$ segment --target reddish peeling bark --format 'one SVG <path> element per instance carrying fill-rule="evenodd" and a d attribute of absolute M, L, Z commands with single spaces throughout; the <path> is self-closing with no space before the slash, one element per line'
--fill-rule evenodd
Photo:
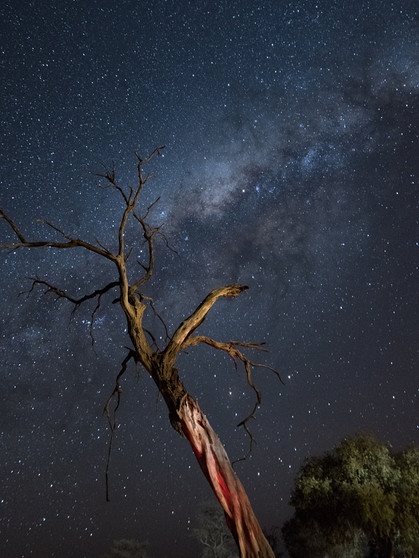
<path fill-rule="evenodd" d="M 247 344 L 227 343 L 218 343 L 208 338 L 192 335 L 205 318 L 209 310 L 220 297 L 235 297 L 247 288 L 240 285 L 231 285 L 213 290 L 189 317 L 183 321 L 173 335 L 164 351 L 151 353 L 145 350 L 145 339 L 138 327 L 138 317 L 141 313 L 141 303 L 136 299 L 130 301 L 130 307 L 126 311 L 129 333 L 138 356 L 151 375 L 166 403 L 172 427 L 187 439 L 207 480 L 224 511 L 227 524 L 235 539 L 242 558 L 274 558 L 274 554 L 258 522 L 244 488 L 233 469 L 224 447 L 197 403 L 186 390 L 175 366 L 177 356 L 184 348 L 195 345 L 197 340 L 207 343 L 227 352 L 234 359 L 242 360 L 248 369 L 251 364 L 236 347 Z"/>
<path fill-rule="evenodd" d="M 241 558 L 274 558 L 274 554 L 260 527 L 243 486 L 234 471 L 223 445 L 199 407 L 198 403 L 187 394 L 177 413 L 183 434 L 188 440 L 202 470 L 225 513 L 227 524 L 235 539 L 240 551 Z"/>

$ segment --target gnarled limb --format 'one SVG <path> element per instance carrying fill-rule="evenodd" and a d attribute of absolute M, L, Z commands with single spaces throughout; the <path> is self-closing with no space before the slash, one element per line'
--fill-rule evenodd
<path fill-rule="evenodd" d="M 266 351 L 266 349 L 260 344 L 233 341 L 229 342 L 222 342 L 216 341 L 209 337 L 200 335 L 188 337 L 183 344 L 183 349 L 202 343 L 206 344 L 218 350 L 225 351 L 232 359 L 237 370 L 237 361 L 243 362 L 246 374 L 247 382 L 256 395 L 256 400 L 253 409 L 244 419 L 239 422 L 237 426 L 243 426 L 250 439 L 250 445 L 249 454 L 252 448 L 253 438 L 247 426 L 248 421 L 254 417 L 257 409 L 261 403 L 261 393 L 252 379 L 252 368 L 266 368 L 275 374 L 282 383 L 283 382 L 278 372 L 268 365 L 260 363 L 255 363 L 248 359 L 238 347 Z"/>
<path fill-rule="evenodd" d="M 55 286 L 44 280 L 34 277 L 36 278 L 31 278 L 32 284 L 30 292 L 34 289 L 36 285 L 42 285 L 46 287 L 45 294 L 49 293 L 53 293 L 57 299 L 62 298 L 67 300 L 75 305 L 73 312 L 83 303 L 89 300 L 93 299 L 97 297 L 100 299 L 100 297 L 112 289 L 118 287 L 119 283 L 116 281 L 111 282 L 105 286 L 99 289 L 95 289 L 92 293 L 89 293 L 78 298 L 73 297 L 63 290 Z"/>
<path fill-rule="evenodd" d="M 201 325 L 209 311 L 219 298 L 226 297 L 235 297 L 248 288 L 247 286 L 235 284 L 215 289 L 209 293 L 193 313 L 188 318 L 184 320 L 176 330 L 168 344 L 164 352 L 164 358 L 169 363 L 174 363 L 178 354 L 186 347 L 185 343 L 188 337 Z"/>
<path fill-rule="evenodd" d="M 96 314 L 100 308 L 101 304 L 101 299 L 103 295 L 114 288 L 118 287 L 119 283 L 115 281 L 109 283 L 105 286 L 92 292 L 77 298 L 70 296 L 68 293 L 44 280 L 37 278 L 32 278 L 32 285 L 29 291 L 29 293 L 33 291 L 36 285 L 42 285 L 46 287 L 44 294 L 53 293 L 57 300 L 62 298 L 71 302 L 74 306 L 72 311 L 72 315 L 76 312 L 80 305 L 89 300 L 97 298 L 96 304 L 91 313 L 91 320 L 89 332 L 93 346 L 94 344 L 93 327 Z"/>

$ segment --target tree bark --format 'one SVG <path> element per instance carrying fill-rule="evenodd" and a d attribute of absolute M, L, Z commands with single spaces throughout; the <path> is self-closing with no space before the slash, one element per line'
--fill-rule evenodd
<path fill-rule="evenodd" d="M 235 539 L 240 552 L 241 558 L 274 558 L 274 553 L 263 533 L 254 513 L 244 488 L 233 469 L 224 447 L 195 400 L 191 396 L 186 395 L 177 414 L 180 427 L 182 432 L 189 442 L 191 446 L 199 465 L 219 502 L 224 510 L 227 524 Z"/>
<path fill-rule="evenodd" d="M 227 525 L 233 535 L 239 549 L 241 558 L 274 558 L 274 554 L 258 522 L 244 488 L 233 469 L 224 447 L 197 403 L 186 390 L 174 364 L 178 353 L 184 346 L 189 336 L 203 320 L 207 311 L 220 296 L 229 296 L 229 292 L 236 292 L 238 288 L 226 287 L 212 292 L 189 318 L 182 323 L 163 352 L 151 352 L 147 347 L 143 329 L 138 322 L 138 317 L 142 316 L 141 303 L 138 299 L 132 300 L 125 312 L 128 324 L 128 330 L 139 359 L 152 377 L 168 408 L 170 421 L 173 428 L 188 440 L 200 467 L 225 513 Z"/>

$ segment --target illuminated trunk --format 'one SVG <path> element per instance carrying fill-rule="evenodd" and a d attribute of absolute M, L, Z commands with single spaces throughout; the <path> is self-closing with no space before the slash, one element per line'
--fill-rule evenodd
<path fill-rule="evenodd" d="M 175 366 L 176 356 L 186 347 L 196 343 L 190 339 L 191 334 L 205 318 L 206 314 L 216 300 L 222 296 L 236 296 L 247 287 L 233 285 L 212 291 L 189 318 L 182 322 L 163 352 L 152 352 L 147 343 L 141 320 L 145 305 L 137 299 L 131 299 L 131 305 L 123 304 L 128 320 L 128 330 L 140 361 L 148 371 L 156 384 L 168 407 L 171 426 L 188 440 L 197 459 L 200 467 L 225 513 L 227 524 L 235 539 L 242 558 L 274 558 L 273 551 L 264 535 L 253 511 L 243 486 L 236 475 L 224 447 L 197 403 L 186 390 Z M 222 345 L 230 351 L 232 346 Z M 240 353 L 236 350 L 234 356 Z"/>
<path fill-rule="evenodd" d="M 150 372 L 156 384 L 168 407 L 171 426 L 187 439 L 191 446 L 199 465 L 224 511 L 227 525 L 233 535 L 239 549 L 241 558 L 274 558 L 273 551 L 264 535 L 252 508 L 244 488 L 233 469 L 224 447 L 197 403 L 187 392 L 175 367 L 167 366 L 162 358 L 153 359 L 153 365 Z"/>
<path fill-rule="evenodd" d="M 243 486 L 234 471 L 223 445 L 199 407 L 198 403 L 187 394 L 177 413 L 182 432 L 189 442 L 201 468 L 225 513 L 227 525 L 232 533 L 240 550 L 240 558 L 274 558 L 274 554 L 260 527 Z"/>

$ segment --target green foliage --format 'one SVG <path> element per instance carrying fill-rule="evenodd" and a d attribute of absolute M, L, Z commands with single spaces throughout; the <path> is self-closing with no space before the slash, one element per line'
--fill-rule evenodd
<path fill-rule="evenodd" d="M 381 557 L 393 552 L 395 557 L 402 558 L 419 554 L 419 448 L 411 448 L 401 453 L 393 454 L 388 447 L 379 443 L 372 436 L 359 435 L 344 440 L 338 447 L 320 457 L 312 457 L 306 460 L 298 475 L 291 499 L 291 503 L 295 509 L 294 517 L 286 523 L 283 529 L 284 540 L 292 558 L 307 556 L 315 557 L 332 556 L 360 558 L 367 555 L 366 545 L 376 546 Z"/>

